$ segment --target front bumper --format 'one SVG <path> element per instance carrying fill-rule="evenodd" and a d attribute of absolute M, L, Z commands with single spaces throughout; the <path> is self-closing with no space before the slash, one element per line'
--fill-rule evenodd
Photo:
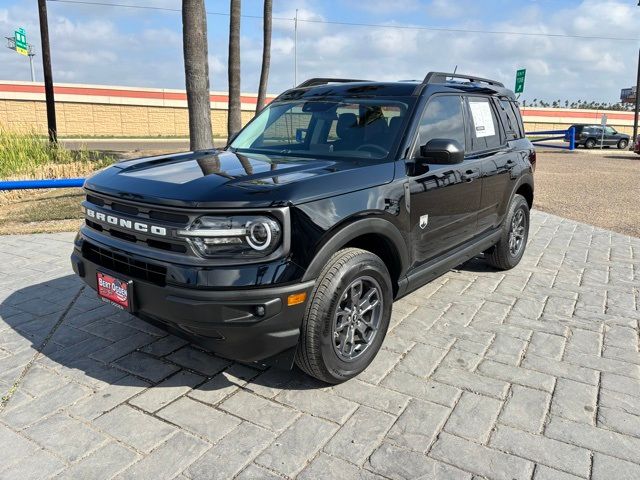
<path fill-rule="evenodd" d="M 83 255 L 82 250 L 77 244 L 71 258 L 73 270 L 93 289 L 97 289 L 97 270 L 125 280 L 133 280 L 133 314 L 138 317 L 205 348 L 225 358 L 245 362 L 261 362 L 271 364 L 288 364 L 290 368 L 292 361 L 292 350 L 297 344 L 306 302 L 288 307 L 287 296 L 304 291 L 309 299 L 314 281 L 277 286 L 237 289 L 198 289 L 168 284 L 162 286 L 136 278 L 132 278 L 94 263 Z"/>

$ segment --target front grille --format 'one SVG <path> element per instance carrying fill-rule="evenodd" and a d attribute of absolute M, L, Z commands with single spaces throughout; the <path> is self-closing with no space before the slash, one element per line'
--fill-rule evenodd
<path fill-rule="evenodd" d="M 138 208 L 113 202 L 111 205 L 112 210 L 124 213 L 135 216 L 139 215 L 139 210 Z"/>
<path fill-rule="evenodd" d="M 93 204 L 98 206 L 102 206 L 104 205 L 104 201 L 100 198 L 96 197 L 92 195 L 87 195 L 86 197 L 87 201 Z"/>
<path fill-rule="evenodd" d="M 184 229 L 190 224 L 190 215 L 168 211 L 154 209 L 120 200 L 113 200 L 108 197 L 99 196 L 90 192 L 86 196 L 87 208 L 100 207 L 100 211 L 108 215 L 110 211 L 115 216 L 125 216 L 132 221 L 139 221 L 147 224 L 152 223 L 166 228 L 169 232 L 175 229 Z M 187 242 L 184 238 L 174 237 L 159 237 L 143 232 L 122 228 L 104 222 L 100 223 L 92 219 L 86 218 L 86 224 L 89 228 L 110 236 L 133 243 L 141 244 L 156 249 L 172 252 L 185 254 L 189 251 Z"/>
<path fill-rule="evenodd" d="M 149 217 L 155 220 L 165 221 L 174 223 L 183 224 L 187 224 L 189 221 L 189 216 L 185 215 L 166 212 L 154 210 L 150 210 L 149 213 Z"/>
<path fill-rule="evenodd" d="M 82 247 L 83 256 L 88 260 L 97 265 L 132 278 L 146 281 L 161 286 L 165 286 L 167 270 L 165 267 L 133 259 L 126 255 L 120 254 L 97 246 L 85 240 Z"/>

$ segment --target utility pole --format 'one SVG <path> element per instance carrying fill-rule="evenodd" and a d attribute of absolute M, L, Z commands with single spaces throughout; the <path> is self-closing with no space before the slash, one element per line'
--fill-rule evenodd
<path fill-rule="evenodd" d="M 32 82 L 35 82 L 35 72 L 34 68 L 33 57 L 35 56 L 35 52 L 33 50 L 33 46 L 29 43 L 28 55 L 30 63 L 31 79 Z"/>
<path fill-rule="evenodd" d="M 631 149 L 633 149 L 638 135 L 638 120 L 640 109 L 640 48 L 639 50 L 638 61 L 638 65 L 636 85 L 635 105 L 634 114 L 634 120 L 633 135 L 631 143 Z"/>
<path fill-rule="evenodd" d="M 298 19 L 298 9 L 295 10 L 294 27 L 294 87 L 298 85 L 297 76 L 297 41 Z"/>
<path fill-rule="evenodd" d="M 49 139 L 52 144 L 57 143 L 57 131 L 53 83 L 51 63 L 50 47 L 48 25 L 46 0 L 38 0 L 39 20 L 40 26 L 44 81 L 45 87 L 45 93 Z"/>

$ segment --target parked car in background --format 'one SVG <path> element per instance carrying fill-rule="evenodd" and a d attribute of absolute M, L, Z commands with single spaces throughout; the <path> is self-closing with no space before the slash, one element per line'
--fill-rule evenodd
<path fill-rule="evenodd" d="M 634 151 L 635 153 L 640 155 L 640 135 L 638 135 L 635 140 L 634 149 Z"/>
<path fill-rule="evenodd" d="M 603 127 L 600 125 L 576 124 L 571 127 L 575 129 L 576 146 L 583 146 L 589 149 L 601 146 L 601 142 L 603 147 L 616 147 L 619 149 L 625 149 L 629 146 L 630 139 L 629 135 L 617 132 L 613 127 L 607 126 L 604 127 L 604 138 L 603 135 Z M 569 134 L 567 132 L 564 141 L 569 143 Z"/>

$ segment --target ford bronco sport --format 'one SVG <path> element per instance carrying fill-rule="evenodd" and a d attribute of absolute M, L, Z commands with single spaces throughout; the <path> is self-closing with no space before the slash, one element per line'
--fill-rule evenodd
<path fill-rule="evenodd" d="M 281 94 L 238 133 L 223 150 L 198 151 L 122 161 L 93 175 L 84 185 L 86 222 L 78 232 L 71 260 L 75 272 L 106 301 L 229 359 L 292 367 L 294 361 L 307 373 L 330 384 L 345 381 L 367 368 L 379 350 L 389 325 L 393 301 L 480 253 L 497 270 L 517 266 L 526 247 L 534 187 L 535 151 L 526 138 L 514 94 L 498 82 L 476 77 L 432 72 L 421 82 L 376 82 L 341 79 L 311 79 Z"/>

